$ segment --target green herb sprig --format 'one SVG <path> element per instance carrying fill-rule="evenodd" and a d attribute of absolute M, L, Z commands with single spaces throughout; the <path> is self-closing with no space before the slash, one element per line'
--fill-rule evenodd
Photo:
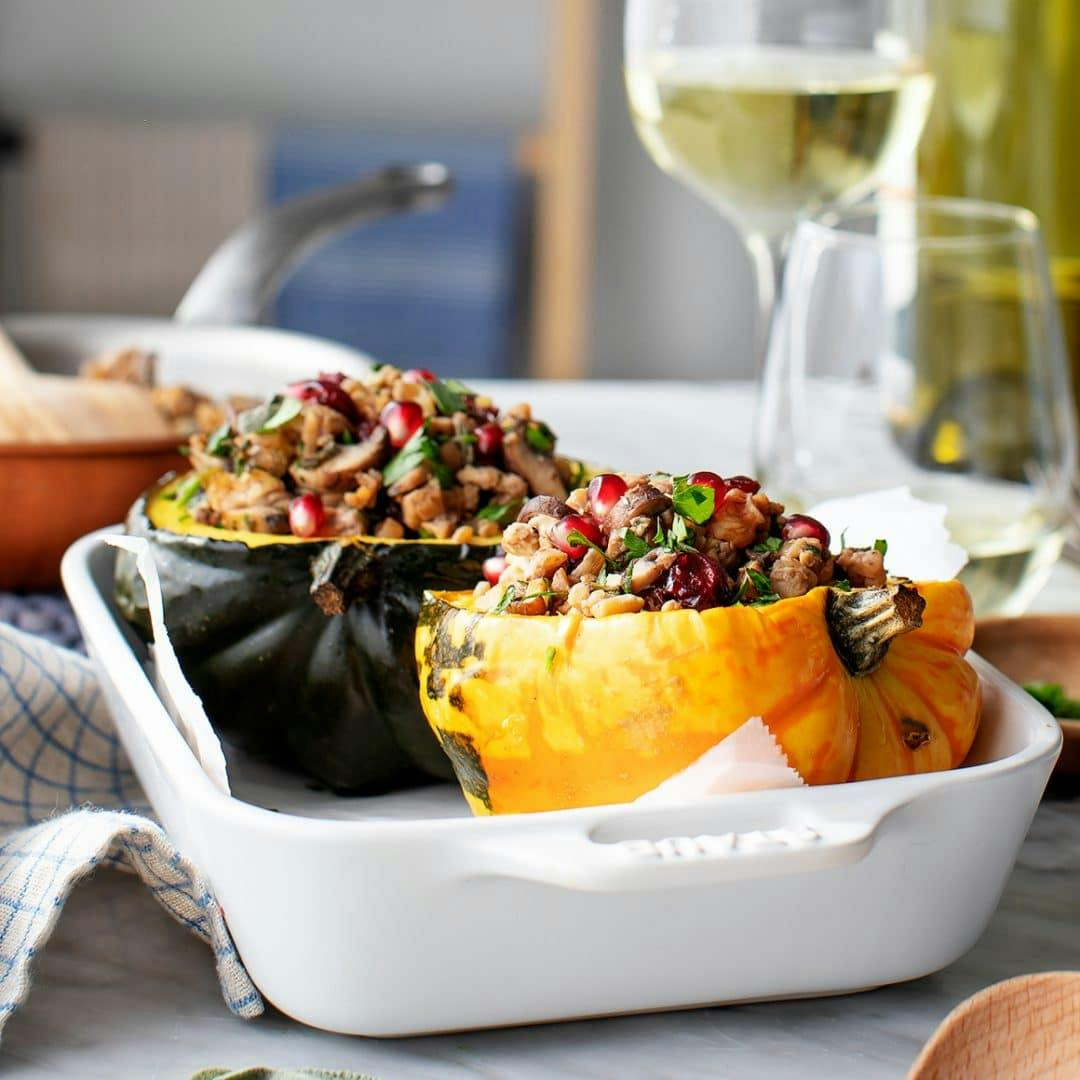
<path fill-rule="evenodd" d="M 704 525 L 713 517 L 715 510 L 715 490 L 707 485 L 690 484 L 687 476 L 673 477 L 672 504 L 677 513 L 698 525 Z"/>

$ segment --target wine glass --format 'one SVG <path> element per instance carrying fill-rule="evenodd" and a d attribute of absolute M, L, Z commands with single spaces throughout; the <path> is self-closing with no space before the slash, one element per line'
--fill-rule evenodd
<path fill-rule="evenodd" d="M 947 507 L 946 526 L 970 558 L 960 576 L 973 595 L 977 614 L 1021 611 L 1042 585 L 1061 548 L 1070 513 L 1070 473 L 1076 450 L 1073 409 L 1062 327 L 1037 220 L 1028 210 L 971 200 L 880 198 L 856 207 L 827 209 L 800 222 L 793 237 L 782 300 L 776 314 L 755 433 L 757 466 L 771 493 L 795 509 L 832 497 L 906 485 L 919 498 Z"/>
<path fill-rule="evenodd" d="M 922 0 L 628 0 L 625 18 L 625 75 L 631 114 L 642 142 L 660 167 L 682 181 L 737 224 L 752 255 L 757 277 L 764 339 L 780 279 L 784 241 L 799 210 L 837 200 L 854 201 L 871 192 L 885 175 L 911 161 L 928 109 L 934 84 L 920 57 L 925 22 Z"/>

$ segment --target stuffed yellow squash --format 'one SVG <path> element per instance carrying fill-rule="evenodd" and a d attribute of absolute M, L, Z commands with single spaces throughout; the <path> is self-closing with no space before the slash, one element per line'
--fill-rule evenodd
<path fill-rule="evenodd" d="M 700 482 L 714 475 L 628 477 L 608 474 L 562 503 L 533 501 L 504 535 L 505 554 L 474 592 L 429 593 L 422 608 L 416 642 L 422 705 L 476 813 L 536 811 L 633 800 L 685 768 L 752 716 L 761 716 L 800 775 L 812 785 L 952 768 L 963 762 L 977 731 L 980 701 L 977 677 L 964 658 L 973 638 L 973 610 L 966 590 L 956 581 L 914 583 L 885 575 L 885 544 L 830 554 L 828 532 L 812 518 L 789 516 L 745 478 Z"/>

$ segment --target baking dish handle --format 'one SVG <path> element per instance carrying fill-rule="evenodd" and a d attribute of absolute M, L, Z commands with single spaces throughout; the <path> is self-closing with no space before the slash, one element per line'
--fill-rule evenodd
<path fill-rule="evenodd" d="M 617 892 L 751 880 L 764 877 L 827 870 L 858 862 L 870 852 L 880 825 L 890 813 L 926 792 L 920 790 L 874 808 L 860 820 L 842 820 L 750 831 L 666 836 L 660 839 L 597 840 L 588 833 L 577 831 L 546 832 L 508 846 L 498 842 L 488 848 L 485 869 L 496 874 L 582 891 Z M 610 821 L 591 832 L 611 832 Z"/>

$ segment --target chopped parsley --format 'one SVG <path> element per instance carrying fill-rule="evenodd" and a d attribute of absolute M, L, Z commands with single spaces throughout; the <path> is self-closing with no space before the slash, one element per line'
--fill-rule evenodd
<path fill-rule="evenodd" d="M 206 449 L 210 455 L 224 457 L 231 455 L 232 445 L 232 434 L 230 422 L 225 422 L 215 430 L 208 438 Z"/>
<path fill-rule="evenodd" d="M 757 595 L 750 605 L 755 607 L 768 606 L 776 602 L 781 598 L 774 592 L 770 580 L 761 572 L 749 566 L 746 570 L 746 577 L 753 586 Z"/>
<path fill-rule="evenodd" d="M 557 651 L 554 646 L 548 646 L 545 652 L 545 670 L 550 673 L 552 670 L 556 659 Z"/>
<path fill-rule="evenodd" d="M 202 491 L 202 477 L 198 474 L 193 474 L 185 479 L 176 489 L 175 496 L 177 503 L 181 506 L 185 507 L 191 502 L 194 497 Z"/>
<path fill-rule="evenodd" d="M 433 396 L 440 413 L 447 416 L 451 416 L 455 413 L 468 411 L 468 399 L 475 396 L 474 392 L 457 379 L 436 379 L 426 384 Z"/>
<path fill-rule="evenodd" d="M 832 587 L 844 592 L 851 592 L 852 586 L 848 579 L 841 577 L 834 577 L 833 581 L 830 583 Z"/>
<path fill-rule="evenodd" d="M 541 453 L 550 453 L 555 447 L 555 436 L 547 424 L 540 421 L 529 421 L 525 427 L 524 436 L 529 446 Z"/>
<path fill-rule="evenodd" d="M 501 504 L 490 504 L 478 511 L 475 515 L 477 519 L 494 521 L 498 524 L 503 525 L 515 519 L 523 504 L 523 500 L 516 500 Z"/>
<path fill-rule="evenodd" d="M 873 544 L 873 551 L 880 553 L 883 557 L 887 554 L 888 548 L 888 544 L 887 540 L 878 537 Z"/>
<path fill-rule="evenodd" d="M 237 416 L 237 427 L 241 434 L 267 434 L 285 425 L 298 416 L 302 408 L 302 403 L 297 397 L 276 395 L 265 402 L 241 413 Z"/>
<path fill-rule="evenodd" d="M 780 549 L 783 542 L 780 537 L 769 536 L 763 541 L 751 547 L 750 551 L 761 554 L 776 554 Z"/>
<path fill-rule="evenodd" d="M 698 525 L 704 525 L 712 518 L 715 511 L 715 490 L 707 485 L 688 484 L 688 477 L 680 476 L 673 479 L 672 503 L 676 512 Z"/>
<path fill-rule="evenodd" d="M 1023 684 L 1023 689 L 1034 698 L 1056 717 L 1062 719 L 1080 719 L 1080 700 L 1069 698 L 1061 683 L 1035 682 L 1028 682 Z"/>
<path fill-rule="evenodd" d="M 382 471 L 384 485 L 390 487 L 418 466 L 426 463 L 443 488 L 449 488 L 453 483 L 453 473 L 439 458 L 437 444 L 420 428 L 390 461 Z"/>
<path fill-rule="evenodd" d="M 629 527 L 625 527 L 614 534 L 621 540 L 626 552 L 630 558 L 639 558 L 647 554 L 649 550 L 648 542 L 631 531 Z"/>
<path fill-rule="evenodd" d="M 592 549 L 598 552 L 606 559 L 606 555 L 603 549 L 587 538 L 579 531 L 575 529 L 570 531 L 565 541 L 572 546 L 584 546 Z"/>
<path fill-rule="evenodd" d="M 520 597 L 517 596 L 517 582 L 510 584 L 504 591 L 498 602 L 492 610 L 493 614 L 505 613 L 510 604 L 519 600 L 523 602 L 537 598 L 542 598 L 546 599 L 567 596 L 564 592 L 548 590 L 531 593 Z"/>

